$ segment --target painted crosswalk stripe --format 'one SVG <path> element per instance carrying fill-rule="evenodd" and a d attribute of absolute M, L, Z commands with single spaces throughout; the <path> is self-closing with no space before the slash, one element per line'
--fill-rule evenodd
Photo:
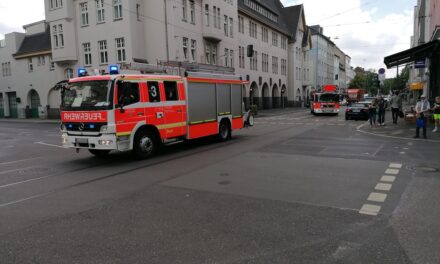
<path fill-rule="evenodd" d="M 402 168 L 402 164 L 396 163 L 391 163 L 389 166 L 389 168 L 400 169 Z"/>
<path fill-rule="evenodd" d="M 390 191 L 392 187 L 392 184 L 384 183 L 378 183 L 375 188 L 375 190 L 384 191 Z"/>
<path fill-rule="evenodd" d="M 387 174 L 396 175 L 399 173 L 399 170 L 397 169 L 388 169 L 384 172 Z"/>
<path fill-rule="evenodd" d="M 395 181 L 396 177 L 395 176 L 385 175 L 381 177 L 380 181 L 383 182 L 391 182 L 391 183 Z"/>
<path fill-rule="evenodd" d="M 379 202 L 384 202 L 387 196 L 387 194 L 380 193 L 376 193 L 375 192 L 371 193 L 367 199 L 368 201 Z"/>
<path fill-rule="evenodd" d="M 375 216 L 380 212 L 381 206 L 374 205 L 368 204 L 364 204 L 360 210 L 359 213 L 362 214 L 371 215 Z"/>

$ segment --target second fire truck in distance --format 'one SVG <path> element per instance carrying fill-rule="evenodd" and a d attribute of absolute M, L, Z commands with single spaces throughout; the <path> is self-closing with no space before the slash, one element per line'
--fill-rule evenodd
<path fill-rule="evenodd" d="M 340 95 L 336 93 L 336 86 L 332 85 L 324 85 L 324 92 L 319 93 L 317 92 L 311 92 L 311 101 L 310 105 L 311 113 L 315 115 L 318 114 L 327 114 L 338 115 L 340 110 Z"/>
<path fill-rule="evenodd" d="M 241 129 L 249 123 L 253 123 L 252 117 L 242 111 L 242 94 L 244 82 L 239 76 L 198 72 L 187 72 L 185 77 L 170 75 L 150 74 L 128 75 L 123 74 L 79 77 L 70 80 L 67 87 L 63 90 L 61 112 L 62 126 L 62 142 L 65 147 L 77 149 L 87 149 L 93 154 L 99 156 L 106 155 L 111 151 L 132 151 L 138 158 L 146 158 L 152 156 L 162 144 L 194 139 L 208 136 L 217 135 L 223 141 L 230 138 L 232 131 Z"/>

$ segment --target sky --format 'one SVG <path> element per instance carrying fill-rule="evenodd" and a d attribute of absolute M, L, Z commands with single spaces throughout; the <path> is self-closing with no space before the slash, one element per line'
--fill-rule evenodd
<path fill-rule="evenodd" d="M 355 67 L 359 66 L 368 69 L 386 68 L 382 61 L 384 57 L 406 49 L 410 48 L 410 37 L 413 32 L 413 11 L 417 0 L 289 0 L 280 0 L 286 6 L 300 4 L 304 5 L 307 26 L 320 24 L 324 29 L 324 35 L 328 36 L 341 50 L 352 58 L 351 66 Z M 0 39 L 4 39 L 4 34 L 16 31 L 23 32 L 22 26 L 31 23 L 44 19 L 44 0 L 0 0 Z M 395 75 L 394 69 L 387 70 L 387 78 Z"/>

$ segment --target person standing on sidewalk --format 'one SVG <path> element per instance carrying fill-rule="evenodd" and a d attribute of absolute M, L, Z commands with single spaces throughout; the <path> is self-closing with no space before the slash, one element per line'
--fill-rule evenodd
<path fill-rule="evenodd" d="M 435 99 L 434 107 L 432 108 L 434 115 L 435 128 L 434 129 L 432 132 L 440 132 L 440 96 L 437 96 Z"/>
<path fill-rule="evenodd" d="M 377 106 L 378 120 L 379 125 L 381 126 L 385 125 L 385 118 L 386 102 L 382 96 L 378 96 Z"/>
<path fill-rule="evenodd" d="M 427 122 L 426 113 L 431 109 L 429 101 L 426 99 L 426 95 L 422 94 L 420 98 L 415 107 L 416 115 L 417 119 L 421 119 L 417 121 L 423 124 L 421 125 L 417 125 L 415 138 L 419 138 L 419 132 L 421 126 L 423 130 L 423 136 L 425 139 L 427 138 L 426 133 L 426 124 Z"/>
<path fill-rule="evenodd" d="M 391 96 L 390 104 L 391 106 L 393 123 L 396 124 L 399 116 L 399 112 L 402 111 L 402 100 L 400 96 L 398 91 L 395 91 L 392 97 Z"/>
<path fill-rule="evenodd" d="M 377 100 L 375 98 L 369 105 L 368 114 L 371 128 L 374 125 L 372 124 L 376 125 L 376 113 L 377 103 L 376 105 Z"/>

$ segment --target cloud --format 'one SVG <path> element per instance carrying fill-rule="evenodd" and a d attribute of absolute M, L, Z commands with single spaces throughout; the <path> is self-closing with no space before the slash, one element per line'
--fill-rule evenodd
<path fill-rule="evenodd" d="M 0 40 L 5 36 L 3 35 L 14 31 L 23 32 L 22 26 L 28 24 L 38 21 L 43 20 L 45 16 L 44 11 L 44 2 L 40 0 L 18 0 L 14 1 L 5 1 L 2 3 L 0 3 L 0 15 L 1 19 L 0 28 Z"/>
<path fill-rule="evenodd" d="M 387 5 L 386 1 L 371 1 L 367 2 L 359 0 L 335 0 L 331 1 L 309 0 L 284 0 L 283 3 L 286 6 L 303 3 L 305 11 L 306 23 L 310 25 L 320 24 L 324 29 L 324 35 L 330 37 L 339 48 L 352 58 L 352 66 L 359 66 L 368 69 L 374 69 L 385 68 L 382 58 L 395 53 L 410 48 L 410 38 L 413 28 L 412 9 L 403 10 L 402 8 L 395 8 L 400 11 L 394 11 L 379 15 L 379 10 L 391 9 Z M 391 73 L 389 77 L 395 74 Z"/>

